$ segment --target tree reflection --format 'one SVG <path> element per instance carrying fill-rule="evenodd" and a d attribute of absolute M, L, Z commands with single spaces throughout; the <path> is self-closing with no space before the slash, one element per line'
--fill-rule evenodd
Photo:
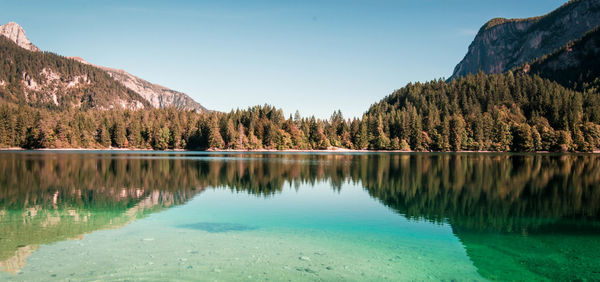
<path fill-rule="evenodd" d="M 333 189 L 341 189 L 343 183 L 349 182 L 361 184 L 370 195 L 408 217 L 442 222 L 448 220 L 469 228 L 495 228 L 507 231 L 521 229 L 520 218 L 597 218 L 600 214 L 600 159 L 594 155 L 520 155 L 498 154 L 345 154 L 332 155 L 322 154 L 250 154 L 198 156 L 184 155 L 153 157 L 149 155 L 23 154 L 2 154 L 0 161 L 0 206 L 3 210 L 26 209 L 33 207 L 119 209 L 130 208 L 156 190 L 164 194 L 161 203 L 169 206 L 183 203 L 205 187 L 216 187 L 263 196 L 280 193 L 287 182 L 298 188 L 301 184 L 313 185 L 319 182 L 328 182 Z"/>
<path fill-rule="evenodd" d="M 551 226 L 572 226 L 571 222 L 596 221 L 600 215 L 600 158 L 595 155 L 585 155 L 437 154 L 174 154 L 170 155 L 132 154 L 98 154 L 0 153 L 0 219 L 4 227 L 0 230 L 0 265 L 9 270 L 17 270 L 22 266 L 19 258 L 39 245 L 74 238 L 99 229 L 119 227 L 153 212 L 184 203 L 207 187 L 220 188 L 266 197 L 279 193 L 289 184 L 299 190 L 299 186 L 327 182 L 334 189 L 340 190 L 345 182 L 355 183 L 362 186 L 370 195 L 408 218 L 450 223 L 469 251 L 470 234 L 489 231 L 519 234 L 529 234 L 559 230 Z M 592 224 L 588 231 L 597 234 L 599 229 Z"/>

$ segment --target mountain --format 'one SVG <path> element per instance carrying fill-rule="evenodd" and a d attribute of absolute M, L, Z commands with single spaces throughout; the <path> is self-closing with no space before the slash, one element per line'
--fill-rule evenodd
<path fill-rule="evenodd" d="M 512 19 L 496 18 L 489 21 L 482 27 L 469 47 L 466 56 L 455 68 L 451 79 L 476 73 L 480 70 L 486 73 L 502 73 L 548 54 L 572 41 L 579 39 L 587 32 L 600 25 L 600 0 L 572 0 L 548 14 L 543 16 L 523 19 Z"/>
<path fill-rule="evenodd" d="M 40 49 L 30 42 L 21 26 L 14 22 L 10 22 L 0 26 L 0 33 L 14 42 L 19 46 L 27 50 L 32 51 L 40 51 Z"/>
<path fill-rule="evenodd" d="M 143 97 L 155 108 L 166 108 L 172 106 L 181 109 L 192 110 L 199 112 L 204 112 L 208 110 L 184 93 L 169 89 L 160 85 L 154 84 L 135 76 L 123 70 L 100 66 L 92 64 L 79 57 L 68 57 L 86 64 L 92 65 L 106 71 L 112 78 L 121 83 L 129 89 L 139 94 Z"/>
<path fill-rule="evenodd" d="M 123 70 L 114 69 L 105 67 L 99 67 L 106 71 L 111 77 L 124 85 L 128 88 L 139 94 L 143 97 L 155 108 L 160 108 L 175 107 L 179 109 L 192 110 L 199 112 L 204 112 L 208 110 L 186 94 L 155 84 L 149 82 L 133 75 Z"/>
<path fill-rule="evenodd" d="M 0 93 L 4 92 L 3 99 L 15 102 L 24 102 L 34 105 L 42 105 L 61 108 L 70 107 L 89 107 L 103 109 L 119 107 L 131 109 L 148 108 L 163 108 L 172 107 L 199 112 L 206 112 L 205 108 L 187 95 L 147 81 L 132 75 L 124 71 L 106 67 L 93 65 L 78 57 L 64 57 L 43 52 L 28 40 L 22 27 L 16 23 L 11 22 L 0 27 L 0 34 L 13 42 L 3 39 L 0 43 L 3 48 L 2 58 L 7 66 L 6 70 L 19 72 L 10 74 L 4 72 L 4 78 L 0 73 Z M 102 86 L 96 85 L 89 76 L 89 72 L 93 73 L 94 79 L 100 79 Z M 12 42 L 22 48 L 14 48 L 8 45 Z M 71 68 L 77 68 L 76 74 L 72 73 Z M 23 59 L 31 64 L 23 64 Z"/>
<path fill-rule="evenodd" d="M 600 86 L 600 26 L 587 33 L 581 38 L 569 43 L 556 51 L 537 60 L 520 67 L 519 70 L 555 81 L 565 86 L 581 90 Z"/>
<path fill-rule="evenodd" d="M 0 101 L 17 104 L 26 104 L 36 107 L 63 109 L 77 108 L 86 109 L 106 109 L 117 108 L 138 109 L 151 107 L 147 100 L 135 92 L 128 89 L 120 83 L 111 78 L 109 74 L 102 70 L 55 54 L 44 52 L 35 52 L 24 49 L 8 38 L 0 35 Z M 27 44 L 21 38 L 20 44 Z"/>

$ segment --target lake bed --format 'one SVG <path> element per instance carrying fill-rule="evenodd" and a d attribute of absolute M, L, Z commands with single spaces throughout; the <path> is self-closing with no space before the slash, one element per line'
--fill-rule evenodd
<path fill-rule="evenodd" d="M 127 152 L 23 152 L 0 152 L 0 280 L 165 280 L 350 280 L 543 280 L 600 279 L 600 157 L 584 154 L 426 153 L 323 153 Z"/>

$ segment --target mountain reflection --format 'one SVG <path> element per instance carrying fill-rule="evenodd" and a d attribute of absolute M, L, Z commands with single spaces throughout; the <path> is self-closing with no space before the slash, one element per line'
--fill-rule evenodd
<path fill-rule="evenodd" d="M 338 191 L 347 182 L 359 184 L 373 197 L 408 218 L 450 223 L 455 233 L 465 245 L 469 255 L 480 269 L 488 267 L 474 258 L 483 256 L 474 245 L 486 245 L 479 235 L 488 232 L 522 235 L 578 229 L 600 235 L 600 227 L 595 223 L 600 215 L 600 158 L 594 155 L 521 155 L 499 154 L 205 154 L 176 154 L 166 155 L 136 154 L 0 153 L 0 249 L 0 267 L 15 273 L 24 266 L 26 256 L 42 244 L 77 238 L 96 230 L 119 227 L 154 212 L 185 203 L 207 187 L 224 188 L 266 197 L 279 193 L 288 183 L 297 188 L 302 184 L 328 183 Z M 486 278 L 503 279 L 502 274 L 480 270 Z M 582 221 L 590 223 L 580 227 Z"/>

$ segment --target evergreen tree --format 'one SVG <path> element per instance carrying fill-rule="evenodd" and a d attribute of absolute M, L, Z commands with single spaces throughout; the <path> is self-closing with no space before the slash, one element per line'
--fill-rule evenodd
<path fill-rule="evenodd" d="M 169 144 L 171 143 L 171 133 L 168 127 L 164 126 L 161 126 L 156 132 L 156 134 L 154 138 L 154 142 L 153 149 L 160 150 L 165 150 L 169 148 Z"/>
<path fill-rule="evenodd" d="M 237 136 L 238 132 L 235 127 L 232 119 L 228 117 L 225 129 L 224 140 L 225 143 L 227 148 L 232 149 L 236 149 L 239 141 Z"/>
<path fill-rule="evenodd" d="M 112 146 L 115 147 L 120 148 L 124 148 L 128 146 L 128 141 L 127 139 L 125 126 L 122 120 L 120 119 L 116 119 L 114 124 L 113 124 L 111 132 L 111 136 Z"/>
<path fill-rule="evenodd" d="M 245 134 L 243 125 L 240 123 L 238 123 L 237 141 L 235 143 L 234 149 L 242 149 L 249 148 L 249 143 L 248 139 Z"/>
<path fill-rule="evenodd" d="M 510 146 L 513 151 L 524 152 L 530 152 L 535 150 L 534 140 L 531 134 L 531 127 L 526 124 L 514 124 L 512 127 L 512 145 Z"/>
<path fill-rule="evenodd" d="M 127 143 L 132 147 L 137 148 L 141 148 L 142 146 L 142 137 L 140 127 L 141 127 L 138 119 L 134 118 L 129 122 L 127 129 L 126 127 L 127 139 Z"/>
<path fill-rule="evenodd" d="M 209 148 L 218 149 L 223 149 L 225 145 L 224 141 L 220 133 L 220 129 L 217 116 L 213 115 L 210 119 L 208 127 L 208 146 Z"/>
<path fill-rule="evenodd" d="M 463 143 L 465 140 L 466 131 L 465 133 L 465 123 L 463 117 L 460 115 L 454 116 L 449 119 L 449 130 L 450 128 L 449 137 L 449 145 L 453 151 L 459 151 L 463 149 Z"/>
<path fill-rule="evenodd" d="M 97 132 L 97 141 L 100 145 L 103 148 L 107 148 L 111 146 L 111 141 L 109 129 L 108 122 L 105 118 L 100 124 L 98 129 Z"/>

